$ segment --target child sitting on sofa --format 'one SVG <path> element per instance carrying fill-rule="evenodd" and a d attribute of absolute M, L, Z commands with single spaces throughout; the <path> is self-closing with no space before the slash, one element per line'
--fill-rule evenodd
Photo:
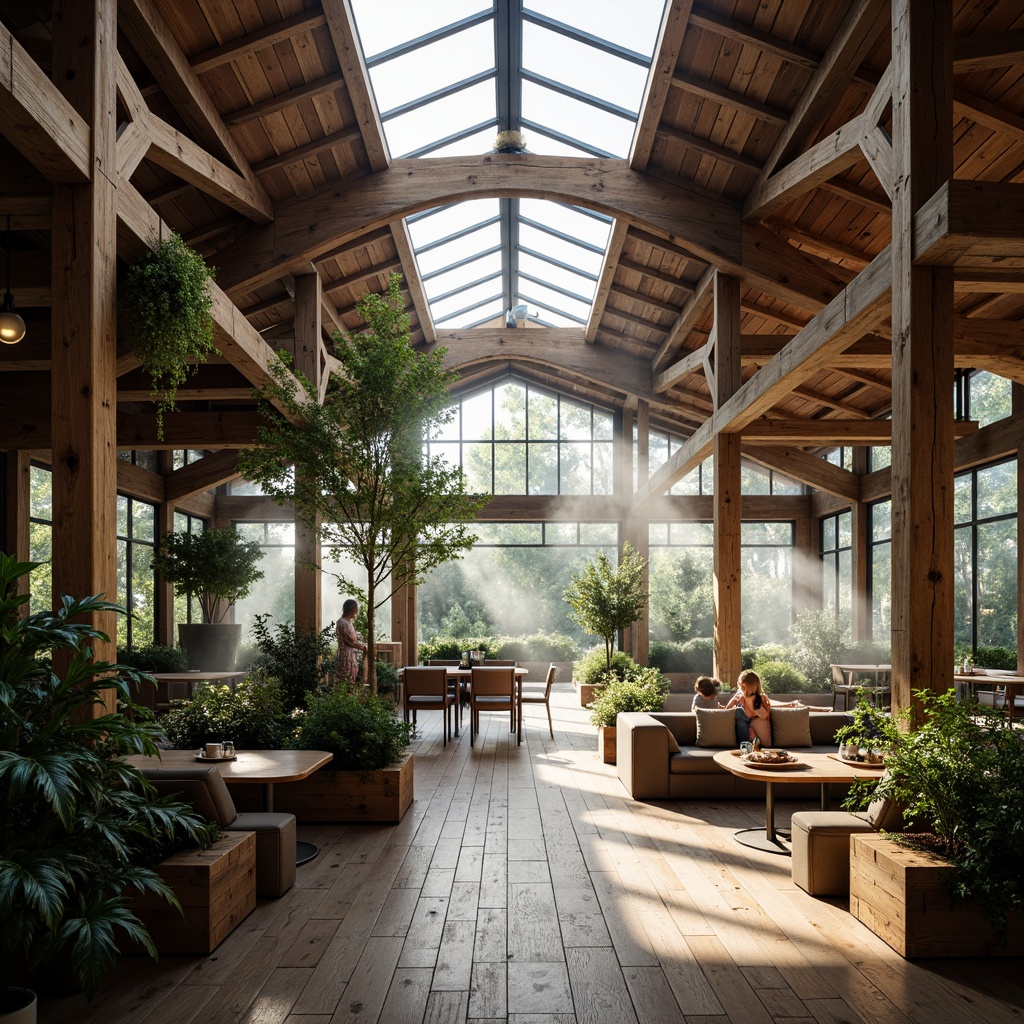
<path fill-rule="evenodd" d="M 725 708 L 736 708 L 736 731 L 738 743 L 758 739 L 763 747 L 771 746 L 770 702 L 762 690 L 760 677 L 752 669 L 742 670 L 737 681 L 738 691 L 731 699 Z"/>
<path fill-rule="evenodd" d="M 692 702 L 691 710 L 702 709 L 721 709 L 725 707 L 718 698 L 718 694 L 721 688 L 721 684 L 719 680 L 706 675 L 702 675 L 697 678 L 694 686 L 695 692 Z"/>

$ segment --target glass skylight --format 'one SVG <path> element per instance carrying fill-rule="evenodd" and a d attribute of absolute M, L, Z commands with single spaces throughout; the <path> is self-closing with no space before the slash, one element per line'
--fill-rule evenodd
<path fill-rule="evenodd" d="M 492 0 L 491 5 L 479 0 L 350 0 L 389 150 L 394 157 L 451 157 L 490 152 L 497 130 L 516 127 L 524 132 L 530 154 L 628 157 L 666 0 Z M 578 326 L 587 323 L 611 228 L 611 218 L 537 199 L 473 200 L 421 213 L 406 220 L 434 324 L 453 329 L 503 321 L 511 308 L 526 304 L 529 320 L 549 326 Z"/>

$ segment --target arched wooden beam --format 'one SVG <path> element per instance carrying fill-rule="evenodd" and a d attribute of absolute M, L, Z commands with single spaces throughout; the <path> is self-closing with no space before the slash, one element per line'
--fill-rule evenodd
<path fill-rule="evenodd" d="M 622 220 L 685 248 L 696 256 L 748 281 L 763 291 L 814 312 L 841 290 L 845 283 L 826 263 L 797 251 L 769 231 L 754 225 L 742 226 L 737 207 L 719 198 L 631 169 L 625 160 L 502 154 L 473 157 L 395 160 L 387 170 L 334 184 L 277 210 L 274 224 L 248 231 L 217 256 L 218 284 L 235 297 L 266 284 L 330 250 L 406 216 L 441 205 L 479 198 L 537 198 L 586 207 Z"/>

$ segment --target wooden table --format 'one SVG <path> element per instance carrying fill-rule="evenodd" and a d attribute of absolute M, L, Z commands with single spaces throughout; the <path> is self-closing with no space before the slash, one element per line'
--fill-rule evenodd
<path fill-rule="evenodd" d="M 1024 676 L 1016 675 L 999 675 L 976 671 L 969 674 L 955 673 L 953 677 L 955 681 L 965 685 L 972 686 L 991 684 L 997 687 L 1005 686 L 1004 708 L 1011 723 L 1015 719 L 1014 707 L 1017 694 L 1024 691 Z"/>
<path fill-rule="evenodd" d="M 828 809 L 828 784 L 833 783 L 848 783 L 856 779 L 870 778 L 877 779 L 883 774 L 881 768 L 868 768 L 841 761 L 829 754 L 797 750 L 790 751 L 800 764 L 785 768 L 758 768 L 741 761 L 741 750 L 720 750 L 714 757 L 714 761 L 732 774 L 745 779 L 764 782 L 766 786 L 765 827 L 763 832 L 759 829 L 745 829 L 737 832 L 735 838 L 741 845 L 771 853 L 790 855 L 790 850 L 782 844 L 774 824 L 774 784 L 806 782 L 819 783 L 821 787 L 821 809 Z"/>
<path fill-rule="evenodd" d="M 192 693 L 192 684 L 199 682 L 219 683 L 224 682 L 235 682 L 245 676 L 245 671 L 212 671 L 196 670 L 179 673 L 151 673 L 153 679 L 157 682 L 159 695 L 159 687 L 166 686 L 167 700 L 162 702 L 155 699 L 154 707 L 168 707 L 172 698 L 171 687 L 180 684 L 186 684 L 185 697 L 189 697 Z"/>
<path fill-rule="evenodd" d="M 263 788 L 263 811 L 272 812 L 274 808 L 274 785 L 304 779 L 332 760 L 333 754 L 322 750 L 266 750 L 238 751 L 236 760 L 212 762 L 226 781 L 241 784 L 260 784 Z M 164 766 L 171 768 L 194 767 L 205 762 L 197 760 L 195 752 L 190 750 L 162 750 L 158 756 L 132 755 L 125 760 L 136 768 Z M 299 841 L 297 845 L 297 865 L 317 856 L 318 849 L 314 844 Z"/>
<path fill-rule="evenodd" d="M 863 689 L 871 692 L 877 703 L 877 697 L 891 689 L 891 676 L 892 668 L 891 664 L 866 664 L 839 663 L 830 665 L 830 668 L 838 668 L 845 674 L 850 673 L 851 685 L 858 689 Z M 874 683 L 870 685 L 858 686 L 853 677 L 857 675 L 870 675 L 874 677 Z M 844 711 L 847 702 L 844 700 Z"/>

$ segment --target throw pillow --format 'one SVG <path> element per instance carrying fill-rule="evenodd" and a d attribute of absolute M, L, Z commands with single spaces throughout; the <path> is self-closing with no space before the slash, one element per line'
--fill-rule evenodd
<path fill-rule="evenodd" d="M 771 708 L 772 746 L 782 748 L 812 747 L 809 719 L 810 712 L 808 708 Z"/>
<path fill-rule="evenodd" d="M 697 707 L 694 711 L 696 718 L 696 746 L 704 748 L 731 748 L 736 746 L 736 710 L 702 709 Z"/>

